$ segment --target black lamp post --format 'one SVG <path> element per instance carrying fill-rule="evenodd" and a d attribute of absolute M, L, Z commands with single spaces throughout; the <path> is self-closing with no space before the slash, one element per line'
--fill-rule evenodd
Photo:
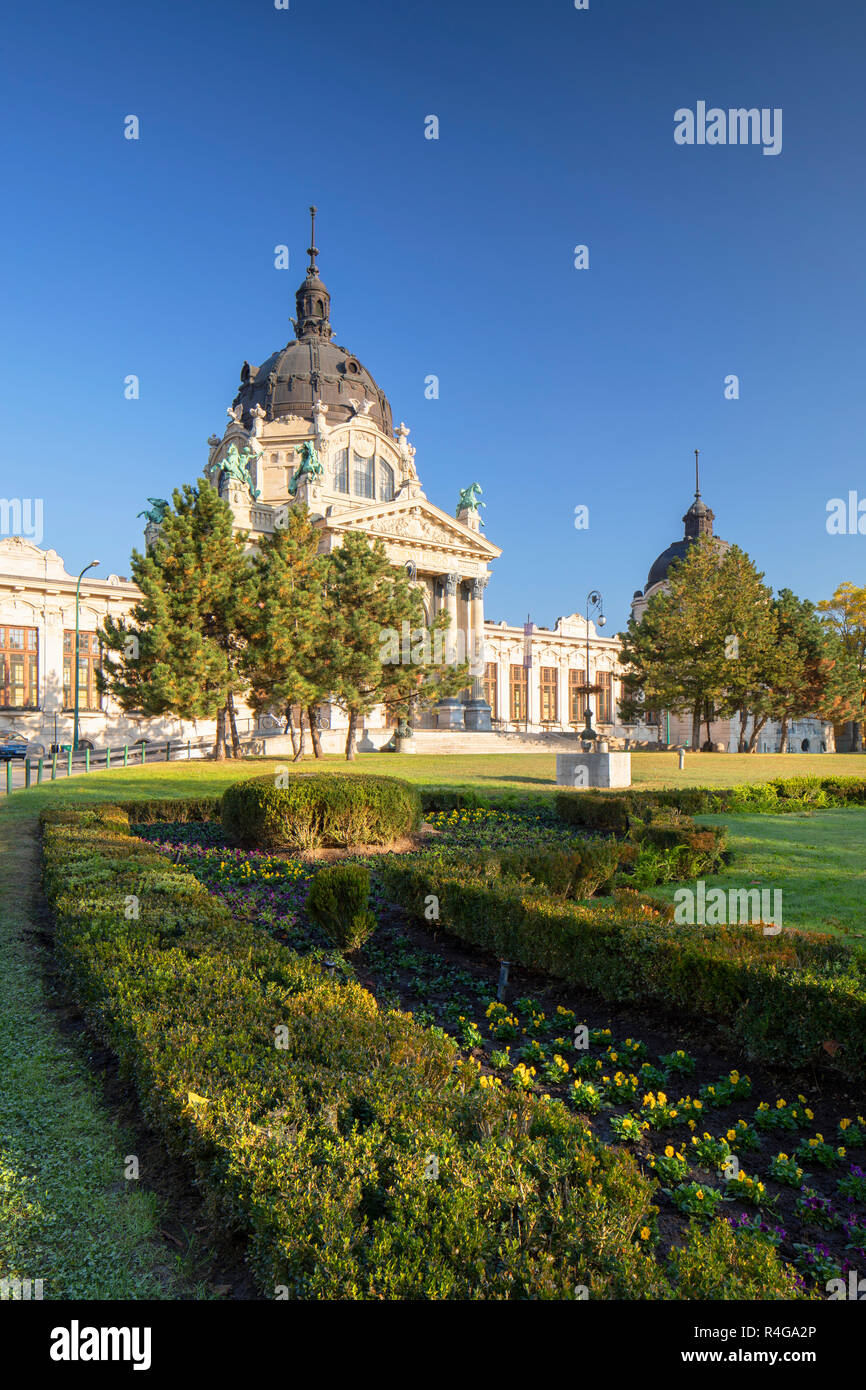
<path fill-rule="evenodd" d="M 76 588 L 75 607 L 75 625 L 74 658 L 75 667 L 74 682 L 74 702 L 73 751 L 77 751 L 79 738 L 79 702 L 80 694 L 79 647 L 80 643 L 79 622 L 80 590 L 82 577 L 89 569 L 99 565 L 99 561 L 89 562 L 79 574 Z"/>
<path fill-rule="evenodd" d="M 591 609 L 596 609 L 599 615 L 597 622 L 598 628 L 602 628 L 606 622 L 603 612 L 603 599 L 600 591 L 593 590 L 587 595 L 585 616 L 586 662 L 585 678 L 586 688 L 585 727 L 581 732 L 581 737 L 587 749 L 598 739 L 597 731 L 592 728 L 592 713 L 590 699 L 590 688 L 592 683 L 590 677 L 589 617 Z"/>

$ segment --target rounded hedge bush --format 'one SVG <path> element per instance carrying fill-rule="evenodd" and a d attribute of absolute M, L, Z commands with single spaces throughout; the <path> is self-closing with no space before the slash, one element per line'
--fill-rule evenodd
<path fill-rule="evenodd" d="M 389 844 L 416 830 L 421 822 L 421 800 L 415 788 L 397 779 L 368 775 L 312 774 L 290 775 L 286 786 L 277 785 L 274 776 L 254 778 L 231 785 L 223 794 L 220 811 L 222 826 L 230 840 L 242 847 L 268 849 L 281 848 L 304 849 Z"/>

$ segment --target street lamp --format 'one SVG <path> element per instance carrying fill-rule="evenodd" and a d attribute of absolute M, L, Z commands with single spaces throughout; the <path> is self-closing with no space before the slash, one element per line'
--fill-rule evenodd
<path fill-rule="evenodd" d="M 591 685 L 590 672 L 589 621 L 590 609 L 598 609 L 597 628 L 603 628 L 606 622 L 603 612 L 603 599 L 601 593 L 596 590 L 591 590 L 587 596 L 586 603 L 586 619 L 585 628 L 586 650 L 586 663 L 585 676 L 586 688 L 585 728 L 580 732 L 584 744 L 591 745 L 598 737 L 597 733 L 592 727 L 592 713 L 590 701 L 590 689 Z"/>
<path fill-rule="evenodd" d="M 83 568 L 78 577 L 76 589 L 75 608 L 74 679 L 74 718 L 72 747 L 74 752 L 78 750 L 80 673 L 79 668 L 79 621 L 80 589 L 82 577 L 89 569 L 99 565 L 99 561 L 93 561 Z"/>

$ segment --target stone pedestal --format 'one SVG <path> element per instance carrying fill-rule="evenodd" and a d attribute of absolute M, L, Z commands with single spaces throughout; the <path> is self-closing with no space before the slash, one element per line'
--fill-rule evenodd
<path fill-rule="evenodd" d="M 489 704 L 482 698 L 473 698 L 464 705 L 464 725 L 467 730 L 486 732 L 492 731 L 492 716 Z"/>
<path fill-rule="evenodd" d="M 464 729 L 464 704 L 457 698 L 449 698 L 438 702 L 436 706 L 436 723 L 438 729 Z"/>
<path fill-rule="evenodd" d="M 556 785 L 575 789 L 596 788 L 623 788 L 631 786 L 631 753 L 627 751 L 568 753 L 556 754 Z"/>

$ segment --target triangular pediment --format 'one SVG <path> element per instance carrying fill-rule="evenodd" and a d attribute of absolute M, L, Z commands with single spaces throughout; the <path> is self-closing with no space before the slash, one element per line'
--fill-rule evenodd
<path fill-rule="evenodd" d="M 369 507 L 353 507 L 328 514 L 324 519 L 324 525 L 333 531 L 362 530 L 385 541 L 415 543 L 425 548 L 487 560 L 498 558 L 502 551 L 482 535 L 430 503 L 426 498 L 417 496 L 384 503 L 370 503 Z"/>

